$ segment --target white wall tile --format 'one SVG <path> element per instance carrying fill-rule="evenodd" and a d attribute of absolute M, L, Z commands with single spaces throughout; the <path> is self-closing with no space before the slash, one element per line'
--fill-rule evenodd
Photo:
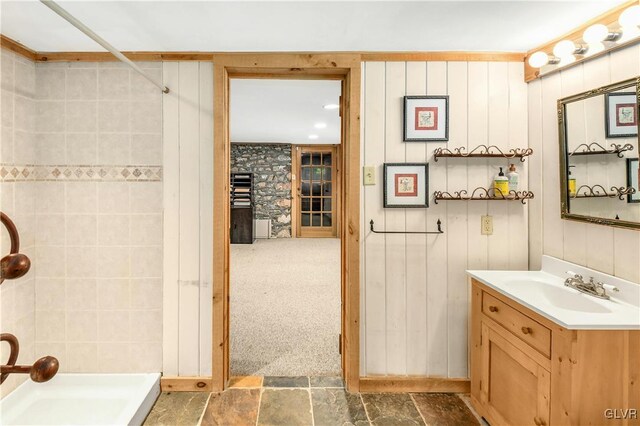
<path fill-rule="evenodd" d="M 98 188 L 98 209 L 100 213 L 129 213 L 130 209 L 130 204 L 129 187 L 136 184 L 134 183 L 106 182 L 101 182 Z"/>
<path fill-rule="evenodd" d="M 131 203 L 131 213 L 157 213 L 162 211 L 162 183 L 158 182 L 152 182 L 148 183 L 133 183 L 130 185 Z"/>
<path fill-rule="evenodd" d="M 96 276 L 107 278 L 124 278 L 130 276 L 130 257 L 128 248 L 112 247 L 98 247 L 98 275 Z"/>
<path fill-rule="evenodd" d="M 67 265 L 66 272 L 66 277 L 81 278 L 85 277 L 88 278 L 97 276 L 97 251 L 96 247 L 67 247 L 66 250 L 67 257 L 66 258 Z"/>
<path fill-rule="evenodd" d="M 130 99 L 130 82 L 129 78 L 130 72 L 128 68 L 124 68 L 120 69 L 116 68 L 110 69 L 100 69 L 98 72 L 98 95 L 100 100 L 118 100 L 125 101 Z"/>
<path fill-rule="evenodd" d="M 66 131 L 73 132 L 93 132 L 97 130 L 97 102 L 93 101 L 67 101 L 66 108 Z"/>
<path fill-rule="evenodd" d="M 67 87 L 66 96 L 67 100 L 93 100 L 97 99 L 97 69 L 66 69 L 66 77 Z"/>
<path fill-rule="evenodd" d="M 112 311 L 98 311 L 98 340 L 101 342 L 127 342 L 130 340 L 129 325 L 130 311 L 126 310 L 114 310 Z"/>
<path fill-rule="evenodd" d="M 68 182 L 64 184 L 59 184 L 59 186 L 64 186 L 66 189 L 66 213 L 69 214 L 96 213 L 98 210 L 98 184 L 94 182 Z"/>
<path fill-rule="evenodd" d="M 130 219 L 129 215 L 98 215 L 98 245 L 105 246 L 124 246 L 130 244 Z"/>
<path fill-rule="evenodd" d="M 36 69 L 36 93 L 37 99 L 44 100 L 65 100 L 66 93 L 65 80 L 65 69 L 52 68 L 44 66 L 38 66 Z"/>
<path fill-rule="evenodd" d="M 66 154 L 66 148 L 65 135 L 62 133 L 35 133 L 35 143 L 36 163 L 39 164 L 60 165 L 65 164 Z"/>
<path fill-rule="evenodd" d="M 130 308 L 130 286 L 128 278 L 120 279 L 101 279 L 103 278 L 97 280 L 98 298 L 98 309 L 103 310 L 125 310 Z"/>
<path fill-rule="evenodd" d="M 98 371 L 98 343 L 82 342 L 79 343 L 71 342 L 67 344 L 67 349 L 68 355 L 66 363 L 67 363 L 67 371 L 74 373 L 93 373 Z"/>
<path fill-rule="evenodd" d="M 39 101 L 36 105 L 36 130 L 42 132 L 61 132 L 65 130 L 65 101 Z"/>
<path fill-rule="evenodd" d="M 112 165 L 125 165 L 130 164 L 131 142 L 130 143 L 131 136 L 127 133 L 100 133 L 98 136 L 98 160 L 99 164 Z"/>
<path fill-rule="evenodd" d="M 162 214 L 139 214 L 131 216 L 131 241 L 138 245 L 155 245 L 160 246 L 162 243 Z"/>
<path fill-rule="evenodd" d="M 83 278 L 66 278 L 66 309 L 69 310 L 75 309 L 94 310 L 97 308 L 97 284 L 95 279 Z"/>
<path fill-rule="evenodd" d="M 131 300 L 131 308 L 136 309 L 162 309 L 162 278 L 135 278 L 130 280 Z"/>
<path fill-rule="evenodd" d="M 131 248 L 131 257 L 132 261 L 131 266 L 131 277 L 142 277 L 146 278 L 153 277 L 158 277 L 162 276 L 162 248 L 160 247 L 150 246 L 152 247 L 139 247 Z"/>
<path fill-rule="evenodd" d="M 98 132 L 130 132 L 130 103 L 126 101 L 101 101 L 98 105 Z"/>
<path fill-rule="evenodd" d="M 131 164 L 147 164 L 149 165 L 162 164 L 162 139 L 160 134 L 132 134 L 131 139 Z"/>
<path fill-rule="evenodd" d="M 97 244 L 97 215 L 77 214 L 65 214 L 66 238 L 66 244 L 74 246 L 92 246 Z"/>
<path fill-rule="evenodd" d="M 95 133 L 66 133 L 66 164 L 77 165 L 88 165 L 97 164 L 97 137 Z"/>
<path fill-rule="evenodd" d="M 79 310 L 66 310 L 66 340 L 70 342 L 77 341 L 97 341 L 98 334 L 97 331 L 97 311 Z"/>

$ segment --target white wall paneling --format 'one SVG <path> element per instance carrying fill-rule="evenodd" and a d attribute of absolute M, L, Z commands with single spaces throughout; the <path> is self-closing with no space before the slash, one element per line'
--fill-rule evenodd
<path fill-rule="evenodd" d="M 530 83 L 528 88 L 529 110 L 529 132 L 530 146 L 537 152 L 531 159 L 532 172 L 530 176 L 531 187 L 540 192 L 540 197 L 532 201 L 529 214 L 531 235 L 529 246 L 529 254 L 532 267 L 537 266 L 541 255 L 546 254 L 580 264 L 636 282 L 640 282 L 640 232 L 560 219 L 559 145 L 556 106 L 557 99 L 640 75 L 640 46 L 635 45 L 615 52 Z M 599 141 L 597 126 L 603 125 L 586 119 L 569 125 L 583 126 L 586 142 Z M 607 176 L 602 174 L 602 164 L 596 159 L 589 159 L 587 165 L 589 178 L 608 180 Z M 607 182 L 611 187 L 614 182 Z"/>
<path fill-rule="evenodd" d="M 164 119 L 164 192 L 165 196 L 164 215 L 164 295 L 163 370 L 165 375 L 195 376 L 211 374 L 211 309 L 212 239 L 213 113 L 213 65 L 206 62 L 175 62 L 163 64 L 165 83 L 172 91 L 164 97 L 163 113 Z"/>
<path fill-rule="evenodd" d="M 507 167 L 506 160 L 442 159 L 436 163 L 431 160 L 436 147 L 472 147 L 490 142 L 504 148 L 527 146 L 527 103 L 522 63 L 410 62 L 365 62 L 363 70 L 363 165 L 377 167 L 377 184 L 363 187 L 362 213 L 363 317 L 363 375 L 416 375 L 436 377 L 467 377 L 467 332 L 468 288 L 465 269 L 485 267 L 526 269 L 528 260 L 527 234 L 528 230 L 527 207 L 519 203 L 494 202 L 490 212 L 494 217 L 494 228 L 501 228 L 492 236 L 480 236 L 480 216 L 489 212 L 489 202 L 442 202 L 436 205 L 431 199 L 429 209 L 384 209 L 382 197 L 383 163 L 388 162 L 430 162 L 430 195 L 436 190 L 452 191 L 488 185 L 498 166 Z M 402 109 L 403 95 L 450 95 L 450 139 L 448 143 L 406 143 L 402 141 Z M 444 235 L 386 235 L 369 233 L 367 224 L 372 218 L 379 229 L 416 231 L 433 230 L 438 219 L 443 221 Z M 526 165 L 517 163 L 522 182 L 526 185 Z"/>

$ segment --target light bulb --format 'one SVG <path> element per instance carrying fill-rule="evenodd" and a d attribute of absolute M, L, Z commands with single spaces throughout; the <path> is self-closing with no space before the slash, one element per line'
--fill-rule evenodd
<path fill-rule="evenodd" d="M 540 68 L 547 64 L 549 62 L 549 58 L 547 54 L 545 52 L 539 51 L 534 53 L 529 57 L 528 62 L 530 66 L 536 68 Z"/>
<path fill-rule="evenodd" d="M 589 47 L 587 52 L 585 56 L 591 56 L 601 52 L 605 50 L 605 45 L 601 42 L 597 42 L 593 43 L 589 43 Z"/>
<path fill-rule="evenodd" d="M 563 58 L 568 56 L 573 55 L 576 50 L 576 46 L 573 41 L 567 40 L 562 40 L 556 44 L 553 50 L 554 55 Z"/>
<path fill-rule="evenodd" d="M 605 25 L 601 24 L 596 24 L 589 27 L 584 31 L 583 36 L 583 40 L 590 45 L 595 43 L 599 43 L 607 39 L 609 35 L 609 29 Z"/>
<path fill-rule="evenodd" d="M 621 27 L 625 28 L 630 27 L 635 27 L 640 26 L 640 5 L 634 5 L 625 10 L 620 16 L 618 21 Z"/>

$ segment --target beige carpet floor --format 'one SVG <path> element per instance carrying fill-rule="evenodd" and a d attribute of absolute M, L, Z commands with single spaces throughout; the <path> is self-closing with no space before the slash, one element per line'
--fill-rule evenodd
<path fill-rule="evenodd" d="M 340 331 L 340 239 L 312 238 L 298 239 L 280 239 L 258 240 L 252 245 L 231 244 L 230 303 L 231 375 L 293 376 L 302 375 L 340 375 L 340 356 L 338 352 L 338 338 Z"/>

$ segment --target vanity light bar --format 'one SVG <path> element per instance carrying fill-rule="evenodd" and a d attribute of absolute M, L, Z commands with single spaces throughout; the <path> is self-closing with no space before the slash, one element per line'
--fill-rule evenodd
<path fill-rule="evenodd" d="M 579 29 L 553 45 L 546 45 L 529 54 L 527 60 L 528 66 L 536 70 L 534 78 L 561 69 L 565 66 L 592 56 L 613 50 L 640 40 L 640 5 L 635 1 L 619 7 L 598 18 L 579 35 Z"/>

